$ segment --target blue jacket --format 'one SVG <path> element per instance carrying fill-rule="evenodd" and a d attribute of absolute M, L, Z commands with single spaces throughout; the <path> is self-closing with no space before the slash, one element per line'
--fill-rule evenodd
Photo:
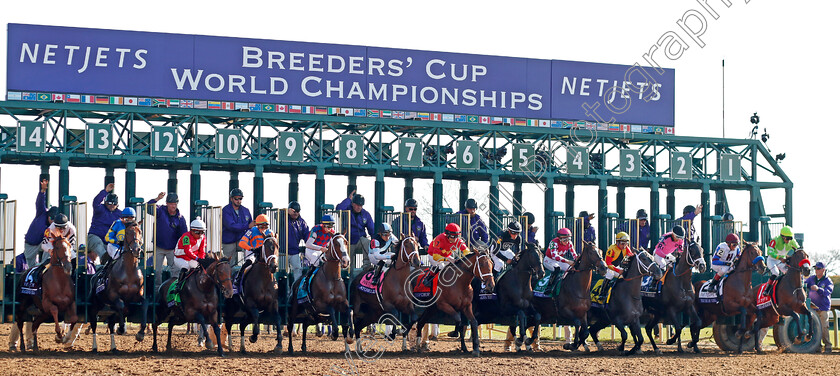
<path fill-rule="evenodd" d="M 374 222 L 369 212 L 363 209 L 358 213 L 353 212 L 350 198 L 346 198 L 336 206 L 336 210 L 350 210 L 350 244 L 355 245 L 361 237 L 365 236 L 372 237 L 375 233 Z M 337 217 L 336 220 L 340 220 Z"/>
<path fill-rule="evenodd" d="M 244 206 L 240 206 L 239 212 L 237 212 L 230 203 L 222 208 L 222 243 L 225 244 L 238 243 L 242 237 L 249 228 L 248 226 L 252 221 L 253 219 L 249 210 Z"/>
<path fill-rule="evenodd" d="M 288 219 L 287 244 L 287 249 L 288 255 L 295 255 L 300 253 L 300 243 L 301 241 L 305 242 L 308 238 L 310 230 L 302 216 L 299 216 L 297 220 L 293 220 L 290 216 Z"/>
<path fill-rule="evenodd" d="M 162 249 L 169 250 L 174 250 L 180 237 L 184 234 L 189 231 L 185 218 L 181 215 L 178 209 L 173 217 L 168 214 L 166 205 L 158 205 L 156 211 L 156 232 L 157 242 L 156 246 Z M 147 203 L 156 203 L 157 199 L 152 199 Z"/>
<path fill-rule="evenodd" d="M 690 221 L 690 226 L 685 230 L 690 230 L 690 234 L 692 238 L 697 236 L 693 220 L 695 219 L 697 215 L 693 212 L 690 212 L 681 217 L 677 220 L 679 222 L 676 224 L 682 225 L 682 221 Z"/>
<path fill-rule="evenodd" d="M 811 275 L 805 282 L 805 287 L 809 294 L 812 303 L 815 304 L 820 311 L 829 311 L 831 306 L 831 295 L 833 291 L 833 283 L 830 278 L 826 276 L 818 281 L 815 275 Z M 819 288 L 815 291 L 811 291 L 810 286 L 816 286 Z"/>
<path fill-rule="evenodd" d="M 45 193 L 39 192 L 36 199 L 36 214 L 27 231 L 24 238 L 25 242 L 30 245 L 40 245 L 43 240 L 45 231 L 49 225 L 48 219 Z"/>
<path fill-rule="evenodd" d="M 474 244 L 475 242 L 479 241 L 485 244 L 489 245 L 489 235 L 486 225 L 478 214 L 473 215 L 475 216 L 470 217 L 469 222 L 469 227 L 471 230 L 470 239 L 470 244 Z M 463 232 L 468 227 L 466 221 L 462 219 L 462 223 L 460 223 Z M 455 214 L 468 214 L 467 210 L 461 210 Z"/>
<path fill-rule="evenodd" d="M 103 190 L 93 199 L 93 215 L 90 227 L 88 233 L 95 235 L 104 241 L 107 233 L 110 227 L 115 221 L 120 219 L 121 211 L 117 206 L 113 211 L 109 211 L 103 202 L 108 193 L 107 191 Z"/>
<path fill-rule="evenodd" d="M 418 216 L 412 215 L 411 227 L 411 232 L 418 240 L 421 247 L 428 248 L 428 240 L 425 226 Z M 401 215 L 399 218 L 395 218 L 391 225 L 394 234 L 400 235 L 410 233 L 407 229 L 403 231 L 403 228 L 408 226 L 406 217 Z"/>
<path fill-rule="evenodd" d="M 627 222 L 623 222 L 615 229 L 616 233 L 620 232 L 624 232 L 628 233 L 631 239 L 630 245 L 634 247 L 637 243 L 639 247 L 650 250 L 650 223 L 643 227 L 638 227 L 638 232 L 636 226 L 629 226 Z M 632 227 L 629 230 L 628 227 Z"/>
<path fill-rule="evenodd" d="M 533 229 L 532 225 L 527 231 L 527 243 L 535 244 L 539 244 L 538 240 L 536 240 L 536 233 L 537 231 Z"/>

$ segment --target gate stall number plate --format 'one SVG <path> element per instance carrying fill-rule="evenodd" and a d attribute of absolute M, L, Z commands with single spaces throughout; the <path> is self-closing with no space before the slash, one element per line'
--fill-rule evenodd
<path fill-rule="evenodd" d="M 87 123 L 86 125 L 85 138 L 85 154 L 90 155 L 109 155 L 113 153 L 113 141 L 111 124 Z"/>
<path fill-rule="evenodd" d="M 417 138 L 407 138 L 400 138 L 399 151 L 399 165 L 402 167 L 423 167 L 422 148 L 423 150 L 421 139 Z"/>
<path fill-rule="evenodd" d="M 42 153 L 45 152 L 45 130 L 44 123 L 39 121 L 18 121 L 17 146 L 17 151 L 22 152 Z"/>
<path fill-rule="evenodd" d="M 339 139 L 339 147 L 338 154 L 339 152 L 338 162 L 341 164 L 355 164 L 359 165 L 363 163 L 364 159 L 364 153 L 365 149 L 362 136 L 358 135 L 342 135 Z"/>
<path fill-rule="evenodd" d="M 303 162 L 303 134 L 296 132 L 279 132 L 277 140 L 277 160 L 283 162 Z"/>
<path fill-rule="evenodd" d="M 216 139 L 216 159 L 240 160 L 242 156 L 242 139 L 240 130 L 236 129 L 218 129 Z"/>
<path fill-rule="evenodd" d="M 513 144 L 513 164 L 512 168 L 514 172 L 534 172 L 535 166 L 535 146 L 531 144 Z"/>
<path fill-rule="evenodd" d="M 456 147 L 456 167 L 459 169 L 478 169 L 480 165 L 479 162 L 479 147 L 477 141 L 458 141 Z"/>
<path fill-rule="evenodd" d="M 692 160 L 691 153 L 687 152 L 672 152 L 671 167 L 670 169 L 671 173 L 671 178 L 678 179 L 692 179 Z"/>
<path fill-rule="evenodd" d="M 620 177 L 641 177 L 641 156 L 639 150 L 623 149 L 620 152 Z"/>
<path fill-rule="evenodd" d="M 741 162 L 740 155 L 736 154 L 722 154 L 720 160 L 720 180 L 725 181 L 740 181 Z"/>
<path fill-rule="evenodd" d="M 574 174 L 585 175 L 589 174 L 589 156 L 585 147 L 568 147 L 567 152 L 567 172 L 570 174 Z"/>
<path fill-rule="evenodd" d="M 178 146 L 179 144 L 177 127 L 155 126 L 152 131 L 152 140 L 151 157 L 177 157 L 178 153 Z"/>

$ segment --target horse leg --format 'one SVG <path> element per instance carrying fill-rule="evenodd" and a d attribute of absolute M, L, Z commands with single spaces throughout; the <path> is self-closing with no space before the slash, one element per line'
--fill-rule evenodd
<path fill-rule="evenodd" d="M 519 328 L 519 337 L 515 341 L 517 352 L 521 351 L 521 347 L 524 343 L 524 338 L 526 334 L 526 325 L 527 319 L 524 310 L 521 309 L 517 311 L 515 320 L 516 326 L 520 327 Z"/>
<path fill-rule="evenodd" d="M 427 309 L 418 319 L 416 323 L 416 340 L 415 338 L 416 346 L 416 351 L 420 353 L 423 349 L 423 346 L 426 345 L 427 347 L 427 343 L 423 343 L 423 330 L 426 323 L 428 313 L 432 309 Z"/>
<path fill-rule="evenodd" d="M 690 321 L 691 342 L 686 347 L 692 347 L 695 353 L 700 353 L 701 351 L 698 346 L 700 329 L 701 329 L 702 323 L 701 319 L 695 307 L 691 305 L 688 310 Z"/>
<path fill-rule="evenodd" d="M 341 325 L 342 335 L 344 339 L 345 345 L 345 353 L 349 354 L 350 350 L 349 345 L 353 343 L 353 338 L 350 334 L 350 330 L 352 329 L 352 321 L 353 319 L 352 310 L 347 303 L 343 309 L 343 311 L 348 315 L 346 321 Z M 396 328 L 393 329 L 396 330 Z"/>
<path fill-rule="evenodd" d="M 44 302 L 44 310 L 49 313 L 49 315 L 53 318 L 55 327 L 56 339 L 56 343 L 61 343 L 61 339 L 63 336 L 63 330 L 58 319 L 58 307 L 50 303 Z M 37 328 L 36 330 L 33 323 L 33 331 L 37 333 Z M 43 322 L 46 318 L 46 317 L 40 321 Z"/>
<path fill-rule="evenodd" d="M 541 319 L 541 315 L 532 308 L 530 313 L 534 319 L 533 329 L 529 338 L 525 342 L 526 346 L 526 350 L 530 352 L 533 351 L 532 344 L 536 342 L 539 338 L 540 332 Z M 527 327 L 527 316 L 524 321 L 525 321 L 525 327 Z M 539 343 L 537 343 L 537 347 L 539 347 Z"/>
<path fill-rule="evenodd" d="M 37 333 L 40 326 L 48 317 L 47 315 L 41 314 L 33 321 L 32 328 L 32 339 L 33 339 L 31 347 L 32 351 L 38 351 Z"/>
<path fill-rule="evenodd" d="M 125 335 L 125 316 L 124 312 L 125 308 L 125 304 L 123 300 L 118 297 L 114 303 L 113 302 L 113 307 L 115 311 L 116 317 L 116 323 L 118 324 L 118 328 L 117 335 Z"/>
<path fill-rule="evenodd" d="M 155 322 L 157 323 L 153 323 L 152 327 L 153 331 L 153 340 L 152 351 L 156 353 L 158 352 L 157 339 L 157 335 L 159 323 Z"/>
<path fill-rule="evenodd" d="M 9 342 L 9 352 L 13 352 L 17 350 L 16 345 L 18 340 L 22 337 L 20 329 L 18 326 L 18 323 L 20 320 L 19 316 L 13 324 L 10 329 Z"/>
<path fill-rule="evenodd" d="M 644 342 L 644 338 L 641 331 L 641 325 L 638 317 L 630 324 L 630 332 L 633 337 L 635 344 L 629 355 L 638 354 L 643 354 L 642 346 Z"/>
<path fill-rule="evenodd" d="M 589 335 L 592 339 L 598 350 L 600 352 L 604 350 L 600 342 L 598 337 L 600 330 L 604 329 L 607 326 L 605 320 L 600 320 L 593 324 L 589 328 Z M 623 348 L 624 347 L 619 347 L 619 353 Z"/>
<path fill-rule="evenodd" d="M 172 349 L 171 344 L 171 340 L 173 325 L 171 321 L 169 321 L 168 326 L 167 343 L 166 348 L 166 352 L 170 352 Z M 189 327 L 189 324 L 187 324 L 187 327 Z"/>
<path fill-rule="evenodd" d="M 329 335 L 330 339 L 333 341 L 337 340 L 338 336 L 338 324 L 336 311 L 333 306 L 329 306 L 328 310 L 330 317 L 331 331 Z"/>
<path fill-rule="evenodd" d="M 305 354 L 307 350 L 306 345 L 306 334 L 308 329 L 309 323 L 307 318 L 302 325 L 302 336 L 301 340 L 302 340 L 301 348 L 301 352 Z"/>
<path fill-rule="evenodd" d="M 142 306 L 142 314 L 141 325 L 139 330 L 135 337 L 137 342 L 142 342 L 145 336 L 145 332 L 147 324 L 148 301 L 144 295 Z"/>
<path fill-rule="evenodd" d="M 214 322 L 211 326 L 215 335 L 217 339 L 216 343 L 217 347 L 217 350 L 220 357 L 225 357 L 222 345 L 221 329 L 219 324 Z"/>
<path fill-rule="evenodd" d="M 96 330 L 98 325 L 97 320 L 98 309 L 95 307 L 91 314 L 92 319 L 90 320 L 90 324 L 89 326 L 92 333 L 92 352 L 96 353 L 98 350 L 97 338 L 97 334 Z"/>
<path fill-rule="evenodd" d="M 466 308 L 464 313 L 466 317 L 470 323 L 471 333 L 473 348 L 472 354 L 476 357 L 480 357 L 480 348 L 478 328 L 478 324 L 477 320 L 473 314 L 471 305 Z"/>
<path fill-rule="evenodd" d="M 629 352 L 624 350 L 627 339 L 627 332 L 625 326 L 626 325 L 616 325 L 617 330 L 618 329 L 621 336 L 621 342 L 617 350 L 618 350 L 620 354 L 625 355 L 629 355 Z"/>
<path fill-rule="evenodd" d="M 742 354 L 742 348 L 744 340 L 748 335 L 746 334 L 747 324 L 747 315 L 746 308 L 742 307 L 738 309 L 741 315 L 741 322 L 738 330 L 735 335 L 739 337 L 739 344 L 737 349 L 736 354 Z"/>
<path fill-rule="evenodd" d="M 802 327 L 799 314 L 793 309 L 791 312 L 790 320 L 792 320 L 793 329 L 794 329 L 793 333 L 797 333 L 796 337 L 794 337 L 793 344 L 797 345 L 802 343 L 804 335 L 804 328 Z"/>
<path fill-rule="evenodd" d="M 26 351 L 26 338 L 24 332 L 23 325 L 24 327 L 24 322 L 20 314 L 17 317 L 16 328 L 18 333 L 20 337 L 20 351 Z M 12 342 L 12 338 L 10 335 L 10 347 L 14 347 L 14 343 Z"/>
<path fill-rule="evenodd" d="M 281 316 L 278 308 L 276 303 L 271 305 L 273 310 L 272 314 L 274 317 L 277 328 L 276 339 L 277 342 L 274 351 L 277 355 L 282 352 L 282 337 L 283 333 L 282 329 Z M 289 334 L 291 338 L 291 333 L 289 333 Z M 230 332 L 230 330 L 227 331 Z"/>
<path fill-rule="evenodd" d="M 654 329 L 658 323 L 659 319 L 659 316 L 652 314 L 647 323 L 645 327 L 648 338 L 653 348 L 655 354 L 660 355 L 662 351 L 657 347 L 656 342 L 654 338 Z"/>
<path fill-rule="evenodd" d="M 296 302 L 293 299 L 293 303 L 287 312 L 288 313 L 287 322 L 287 332 L 289 333 L 288 346 L 288 353 L 293 355 L 294 351 L 292 341 L 293 335 L 293 331 L 297 308 Z"/>
<path fill-rule="evenodd" d="M 754 348 L 757 354 L 764 354 L 761 346 L 761 335 L 760 337 L 761 324 L 763 320 L 763 315 L 762 310 L 757 310 L 756 321 L 753 327 L 753 333 L 755 340 L 755 346 Z"/>
<path fill-rule="evenodd" d="M 112 315 L 109 319 L 108 325 L 110 337 L 111 345 L 111 349 L 109 350 L 113 353 L 117 353 L 116 341 L 115 336 L 115 327 L 117 324 L 117 319 L 119 318 L 114 318 Z"/>
<path fill-rule="evenodd" d="M 260 333 L 259 322 L 259 310 L 255 307 L 251 307 L 249 310 L 249 315 L 253 323 L 253 327 L 252 334 L 248 340 L 252 343 L 256 343 L 258 339 L 259 331 Z M 244 345 L 241 350 L 244 354 Z"/>
<path fill-rule="evenodd" d="M 466 327 L 464 323 L 464 316 L 458 313 L 460 321 L 458 321 L 459 325 L 456 325 L 456 330 L 460 339 L 461 351 L 465 353 L 468 351 L 467 348 L 465 341 Z"/>

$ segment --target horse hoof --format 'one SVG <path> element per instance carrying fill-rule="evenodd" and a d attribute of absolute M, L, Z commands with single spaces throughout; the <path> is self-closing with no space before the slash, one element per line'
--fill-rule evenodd
<path fill-rule="evenodd" d="M 678 347 L 677 352 L 677 353 L 681 354 L 685 352 L 681 347 Z"/>
<path fill-rule="evenodd" d="M 804 341 L 805 343 L 806 341 L 806 343 L 811 341 L 813 337 L 810 335 L 806 335 Z"/>
<path fill-rule="evenodd" d="M 157 353 L 158 353 L 158 348 L 156 347 L 152 347 L 152 352 Z M 95 350 L 94 351 L 95 353 Z"/>
<path fill-rule="evenodd" d="M 478 350 L 473 350 L 472 353 L 473 357 L 480 357 L 481 355 L 480 356 L 480 351 Z"/>
<path fill-rule="evenodd" d="M 280 346 L 276 346 L 273 351 L 276 354 L 281 354 L 282 352 L 282 347 Z"/>
<path fill-rule="evenodd" d="M 354 339 L 353 338 L 348 336 L 348 337 L 345 338 L 345 343 L 349 345 L 353 344 L 354 343 Z"/>
<path fill-rule="evenodd" d="M 247 353 L 245 348 L 243 347 L 242 347 L 239 352 L 241 354 L 245 354 Z"/>
<path fill-rule="evenodd" d="M 110 349 L 111 354 L 120 354 L 123 352 L 115 348 L 111 350 Z"/>
<path fill-rule="evenodd" d="M 674 338 L 669 338 L 666 342 L 667 345 L 673 345 L 676 341 L 676 339 Z"/>
<path fill-rule="evenodd" d="M 798 345 L 803 343 L 803 341 L 799 338 L 798 337 L 794 339 L 793 344 Z"/>
<path fill-rule="evenodd" d="M 535 340 L 536 339 L 530 338 L 526 338 L 524 343 L 525 343 L 526 346 L 531 346 Z"/>
<path fill-rule="evenodd" d="M 701 351 L 698 346 L 695 345 L 693 349 L 694 353 L 698 354 L 702 352 Z"/>
<path fill-rule="evenodd" d="M 662 355 L 662 351 L 661 349 L 657 349 L 653 351 L 655 352 L 654 353 L 657 355 Z"/>
<path fill-rule="evenodd" d="M 145 334 L 143 333 L 137 333 L 135 337 L 135 338 L 137 342 L 142 342 L 144 340 Z"/>
<path fill-rule="evenodd" d="M 522 346 L 523 345 L 523 341 L 522 340 L 517 338 L 515 341 L 515 345 L 518 347 Z"/>
<path fill-rule="evenodd" d="M 116 333 L 118 335 L 124 335 L 126 331 L 125 332 L 125 327 L 121 326 L 117 328 Z"/>
<path fill-rule="evenodd" d="M 563 349 L 568 350 L 572 350 L 573 348 L 571 344 L 564 344 L 563 347 Z"/>
<path fill-rule="evenodd" d="M 763 350 L 759 348 L 760 349 L 756 349 L 756 354 L 761 355 L 765 354 L 764 353 L 764 351 Z"/>
<path fill-rule="evenodd" d="M 603 346 L 599 343 L 600 344 L 596 344 L 597 350 L 600 352 L 604 351 Z"/>
<path fill-rule="evenodd" d="M 258 336 L 254 334 L 252 334 L 249 338 L 250 343 L 256 343 L 258 339 Z"/>

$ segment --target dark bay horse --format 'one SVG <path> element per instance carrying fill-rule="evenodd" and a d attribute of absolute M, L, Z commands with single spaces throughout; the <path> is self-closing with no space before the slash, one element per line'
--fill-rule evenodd
<path fill-rule="evenodd" d="M 234 323 L 238 323 L 240 331 L 240 352 L 245 353 L 245 329 L 249 323 L 253 323 L 252 332 L 249 340 L 252 344 L 257 341 L 260 329 L 260 317 L 261 313 L 272 318 L 278 328 L 276 335 L 277 342 L 274 351 L 278 353 L 282 350 L 282 343 L 281 318 L 279 311 L 277 288 L 275 286 L 274 272 L 277 268 L 277 253 L 280 247 L 275 237 L 266 237 L 262 247 L 254 249 L 255 261 L 247 272 L 241 279 L 239 293 L 230 298 L 225 300 L 224 311 L 225 326 L 228 333 L 232 333 L 231 329 Z M 228 336 L 229 348 L 233 349 L 232 336 Z M 236 317 L 241 311 L 246 314 L 241 318 Z"/>
<path fill-rule="evenodd" d="M 158 326 L 164 322 L 168 322 L 167 351 L 171 351 L 171 344 L 172 328 L 176 325 L 191 323 L 198 323 L 205 332 L 208 324 L 212 326 L 217 342 L 217 348 L 220 356 L 224 356 L 220 338 L 219 315 L 219 288 L 226 299 L 232 297 L 231 267 L 227 258 L 212 258 L 199 259 L 199 268 L 186 276 L 180 291 L 181 304 L 171 307 L 167 305 L 166 296 L 170 286 L 177 279 L 173 277 L 161 284 L 157 293 L 156 321 L 153 325 L 154 338 L 152 351 L 158 352 L 157 341 Z"/>
<path fill-rule="evenodd" d="M 142 302 L 142 323 L 136 337 L 136 341 L 142 341 L 145 335 L 147 316 L 148 301 L 144 298 L 144 277 L 138 265 L 140 256 L 142 236 L 140 226 L 133 222 L 126 223 L 124 245 L 119 255 L 105 275 L 101 273 L 97 274 L 95 279 L 108 278 L 103 291 L 96 292 L 98 283 L 93 279 L 90 289 L 89 300 L 91 307 L 88 319 L 92 333 L 93 342 L 92 351 L 98 351 L 96 327 L 98 319 L 97 315 L 106 305 L 114 311 L 108 318 L 108 324 L 111 340 L 111 352 L 117 352 L 114 326 L 119 323 L 117 334 L 123 334 L 125 330 L 125 317 L 129 312 L 128 303 Z"/>
<path fill-rule="evenodd" d="M 646 325 L 647 336 L 656 354 L 661 354 L 661 350 L 657 346 L 654 337 L 654 330 L 660 321 L 676 326 L 674 336 L 666 342 L 670 345 L 677 342 L 677 351 L 682 354 L 681 335 L 684 324 L 681 318 L 684 316 L 689 318 L 693 334 L 695 329 L 699 330 L 700 321 L 695 304 L 696 293 L 692 281 L 692 272 L 695 268 L 701 273 L 705 271 L 706 265 L 703 255 L 703 251 L 697 242 L 691 242 L 688 249 L 679 253 L 674 264 L 668 267 L 661 289 L 661 293 L 653 297 L 643 297 L 642 302 L 646 311 L 650 316 Z"/>
<path fill-rule="evenodd" d="M 803 289 L 802 278 L 810 275 L 810 264 L 809 257 L 802 248 L 787 259 L 788 271 L 777 281 L 775 289 L 775 301 L 771 306 L 756 310 L 755 317 L 756 323 L 753 328 L 753 334 L 758 337 L 760 329 L 773 326 L 780 321 L 781 316 L 792 316 L 792 324 L 797 328 L 798 334 L 794 339 L 794 344 L 811 341 L 811 335 L 801 323 L 802 316 L 810 321 L 811 315 L 806 304 L 807 292 Z M 753 299 L 757 298 L 761 285 L 754 287 L 752 293 Z M 756 349 L 758 353 L 762 351 L 759 343 Z M 810 327 L 816 323 L 810 322 L 806 327 Z M 752 314 L 747 320 L 753 320 Z"/>
<path fill-rule="evenodd" d="M 607 267 L 601 252 L 593 242 L 585 242 L 583 248 L 575 262 L 566 273 L 563 279 L 557 296 L 553 298 L 543 297 L 534 297 L 534 307 L 541 317 L 541 321 L 548 324 L 573 325 L 576 331 L 574 343 L 564 345 L 564 349 L 575 350 L 581 345 L 585 345 L 584 341 L 588 336 L 588 321 L 587 314 L 591 306 L 590 290 L 593 270 L 602 275 L 606 273 Z M 539 333 L 539 326 L 535 325 L 535 333 Z"/>
<path fill-rule="evenodd" d="M 72 268 L 67 256 L 67 252 L 72 249 L 71 244 L 61 236 L 55 238 L 49 262 L 45 269 L 41 278 L 41 294 L 30 295 L 21 293 L 21 289 L 28 272 L 22 274 L 18 283 L 17 294 L 18 304 L 16 310 L 16 325 L 12 328 L 22 335 L 24 321 L 32 321 L 32 350 L 38 351 L 37 332 L 40 325 L 51 317 L 54 322 L 56 335 L 55 339 L 57 343 L 66 343 L 75 338 L 75 334 L 80 328 L 78 322 L 74 283 L 71 278 Z M 65 337 L 58 318 L 61 311 L 64 315 L 64 322 L 73 324 Z M 25 338 L 21 338 L 20 351 L 26 351 Z"/>
<path fill-rule="evenodd" d="M 617 350 L 625 355 L 633 355 L 640 351 L 644 340 L 641 330 L 640 318 L 644 312 L 641 296 L 641 285 L 643 276 L 649 276 L 657 280 L 661 278 L 663 273 L 658 264 L 654 262 L 650 254 L 644 250 L 638 250 L 628 261 L 628 268 L 623 277 L 615 282 L 610 294 L 610 302 L 604 307 L 593 307 L 589 314 L 591 325 L 589 329 L 592 338 L 599 351 L 604 351 L 598 339 L 598 332 L 611 324 L 616 326 L 620 332 L 622 341 Z M 624 326 L 628 326 L 634 341 L 634 345 L 629 351 L 624 351 L 627 335 Z"/>
<path fill-rule="evenodd" d="M 384 274 L 379 285 L 381 289 L 373 293 L 359 290 L 363 278 L 369 278 L 367 273 L 361 273 L 351 282 L 349 290 L 350 300 L 353 311 L 353 328 L 352 332 L 356 341 L 357 353 L 363 353 L 359 340 L 362 329 L 383 319 L 384 315 L 389 314 L 394 318 L 398 318 L 400 313 L 409 317 L 409 322 L 401 323 L 403 327 L 403 351 L 408 350 L 407 337 L 411 327 L 417 319 L 411 294 L 405 287 L 410 276 L 412 268 L 420 268 L 419 250 L 420 246 L 414 237 L 403 236 L 399 243 L 399 248 L 392 265 Z"/>
<path fill-rule="evenodd" d="M 492 261 L 488 253 L 483 250 L 477 250 L 466 255 L 449 264 L 439 271 L 438 276 L 439 284 L 434 299 L 421 314 L 416 324 L 417 332 L 417 350 L 421 351 L 422 330 L 427 322 L 433 322 L 438 313 L 454 321 L 456 327 L 461 327 L 461 351 L 467 352 L 464 336 L 466 327 L 462 325 L 462 315 L 470 324 L 474 356 L 480 356 L 478 332 L 478 323 L 472 311 L 473 291 L 471 281 L 475 278 L 479 278 L 485 285 L 487 291 L 494 291 L 495 283 L 492 273 Z M 419 278 L 412 278 L 411 285 L 412 290 L 419 283 Z"/>
<path fill-rule="evenodd" d="M 349 266 L 350 259 L 348 255 L 349 244 L 344 234 L 335 234 L 330 241 L 328 249 L 323 256 L 325 260 L 323 264 L 312 278 L 309 289 L 308 302 L 299 303 L 297 296 L 300 285 L 305 278 L 301 278 L 293 284 L 290 300 L 289 316 L 287 322 L 287 333 L 293 333 L 293 326 L 295 322 L 303 323 L 301 351 L 306 353 L 306 335 L 308 326 L 320 323 L 326 323 L 332 325 L 331 339 L 335 341 L 338 337 L 338 312 L 346 314 L 347 323 L 341 326 L 343 335 L 345 339 L 345 350 L 349 352 L 349 345 L 352 341 L 352 337 L 348 337 L 348 325 L 351 315 L 347 298 L 347 291 L 341 275 L 341 270 Z M 290 334 L 288 352 L 293 353 L 292 337 Z"/>
<path fill-rule="evenodd" d="M 700 352 L 697 348 L 697 341 L 700 329 L 710 325 L 720 316 L 733 316 L 737 314 L 741 314 L 740 324 L 736 334 L 740 341 L 737 353 L 741 353 L 741 346 L 745 339 L 749 338 L 753 321 L 748 321 L 748 317 L 754 315 L 756 308 L 751 283 L 752 272 L 756 271 L 761 274 L 765 273 L 767 268 L 765 261 L 756 243 L 747 243 L 740 258 L 735 262 L 734 269 L 723 283 L 723 295 L 720 304 L 700 303 L 699 298 L 695 300 L 698 313 L 702 320 L 700 326 L 692 328 L 692 341 L 686 346 L 695 348 L 695 352 Z M 700 281 L 695 284 L 695 290 L 699 292 L 700 288 L 706 281 Z"/>

